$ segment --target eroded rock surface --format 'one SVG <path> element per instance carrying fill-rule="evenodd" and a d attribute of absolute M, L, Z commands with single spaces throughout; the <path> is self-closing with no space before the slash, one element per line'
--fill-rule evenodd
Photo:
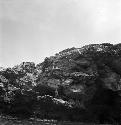
<path fill-rule="evenodd" d="M 81 48 L 72 48 L 64 50 L 50 57 L 45 59 L 42 63 L 36 65 L 32 62 L 24 62 L 12 68 L 7 68 L 5 69 L 1 68 L 0 73 L 0 104 L 1 112 L 9 113 L 20 117 L 22 113 L 25 116 L 36 116 L 42 118 L 46 118 L 51 119 L 79 121 L 101 123 L 121 123 L 121 44 L 114 45 L 105 43 L 107 44 L 94 44 L 85 46 Z"/>

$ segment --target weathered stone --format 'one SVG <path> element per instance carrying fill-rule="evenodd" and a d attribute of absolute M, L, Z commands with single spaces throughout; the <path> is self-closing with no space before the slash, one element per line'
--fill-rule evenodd
<path fill-rule="evenodd" d="M 81 48 L 72 48 L 64 50 L 46 59 L 41 63 L 36 66 L 31 62 L 24 62 L 12 68 L 0 69 L 0 96 L 1 100 L 0 103 L 0 107 L 2 111 L 10 114 L 14 114 L 18 116 L 18 114 L 31 115 L 35 115 L 42 118 L 49 118 L 63 120 L 74 120 L 103 123 L 107 122 L 112 124 L 121 122 L 121 75 L 121 44 L 115 45 L 109 44 L 94 44 L 85 46 Z"/>

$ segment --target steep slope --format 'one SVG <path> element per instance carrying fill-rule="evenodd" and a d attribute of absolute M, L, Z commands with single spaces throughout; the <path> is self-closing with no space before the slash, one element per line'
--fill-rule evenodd
<path fill-rule="evenodd" d="M 0 106 L 1 112 L 12 114 L 16 116 L 25 116 L 29 117 L 32 116 L 36 116 L 42 118 L 64 120 L 81 121 L 85 122 L 106 123 L 121 123 L 121 44 L 114 45 L 105 43 L 106 44 L 94 44 L 85 46 L 81 48 L 72 48 L 64 50 L 58 53 L 53 56 L 47 58 L 41 63 L 36 65 L 32 62 L 24 62 L 12 68 L 1 69 L 0 74 L 0 87 L 1 99 Z"/>

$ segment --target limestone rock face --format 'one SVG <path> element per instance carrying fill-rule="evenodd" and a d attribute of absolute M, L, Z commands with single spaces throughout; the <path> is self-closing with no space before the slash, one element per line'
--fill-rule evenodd
<path fill-rule="evenodd" d="M 1 111 L 19 116 L 22 114 L 25 116 L 29 116 L 33 115 L 42 118 L 50 118 L 62 120 L 71 120 L 87 122 L 108 123 L 121 123 L 121 44 L 114 45 L 105 43 L 106 44 L 95 44 L 89 45 L 79 48 L 70 48 L 62 51 L 58 53 L 53 56 L 47 58 L 41 63 L 36 65 L 32 62 L 24 62 L 12 68 L 0 69 L 0 96 L 1 100 L 0 105 Z M 78 114 L 75 116 L 74 114 Z"/>

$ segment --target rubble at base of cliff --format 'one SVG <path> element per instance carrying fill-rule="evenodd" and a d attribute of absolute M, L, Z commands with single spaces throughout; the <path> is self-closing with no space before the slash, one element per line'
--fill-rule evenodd
<path fill-rule="evenodd" d="M 53 56 L 45 58 L 45 59 L 42 63 L 35 65 L 35 62 L 24 62 L 11 68 L 0 68 L 0 112 L 6 114 L 10 115 L 13 117 L 29 118 L 33 116 L 43 119 L 49 119 L 62 120 L 87 122 L 96 123 L 104 123 L 117 124 L 121 123 L 121 44 L 114 45 L 105 43 L 101 44 L 93 44 L 85 46 L 81 48 L 72 48 L 64 50 L 58 53 Z"/>

